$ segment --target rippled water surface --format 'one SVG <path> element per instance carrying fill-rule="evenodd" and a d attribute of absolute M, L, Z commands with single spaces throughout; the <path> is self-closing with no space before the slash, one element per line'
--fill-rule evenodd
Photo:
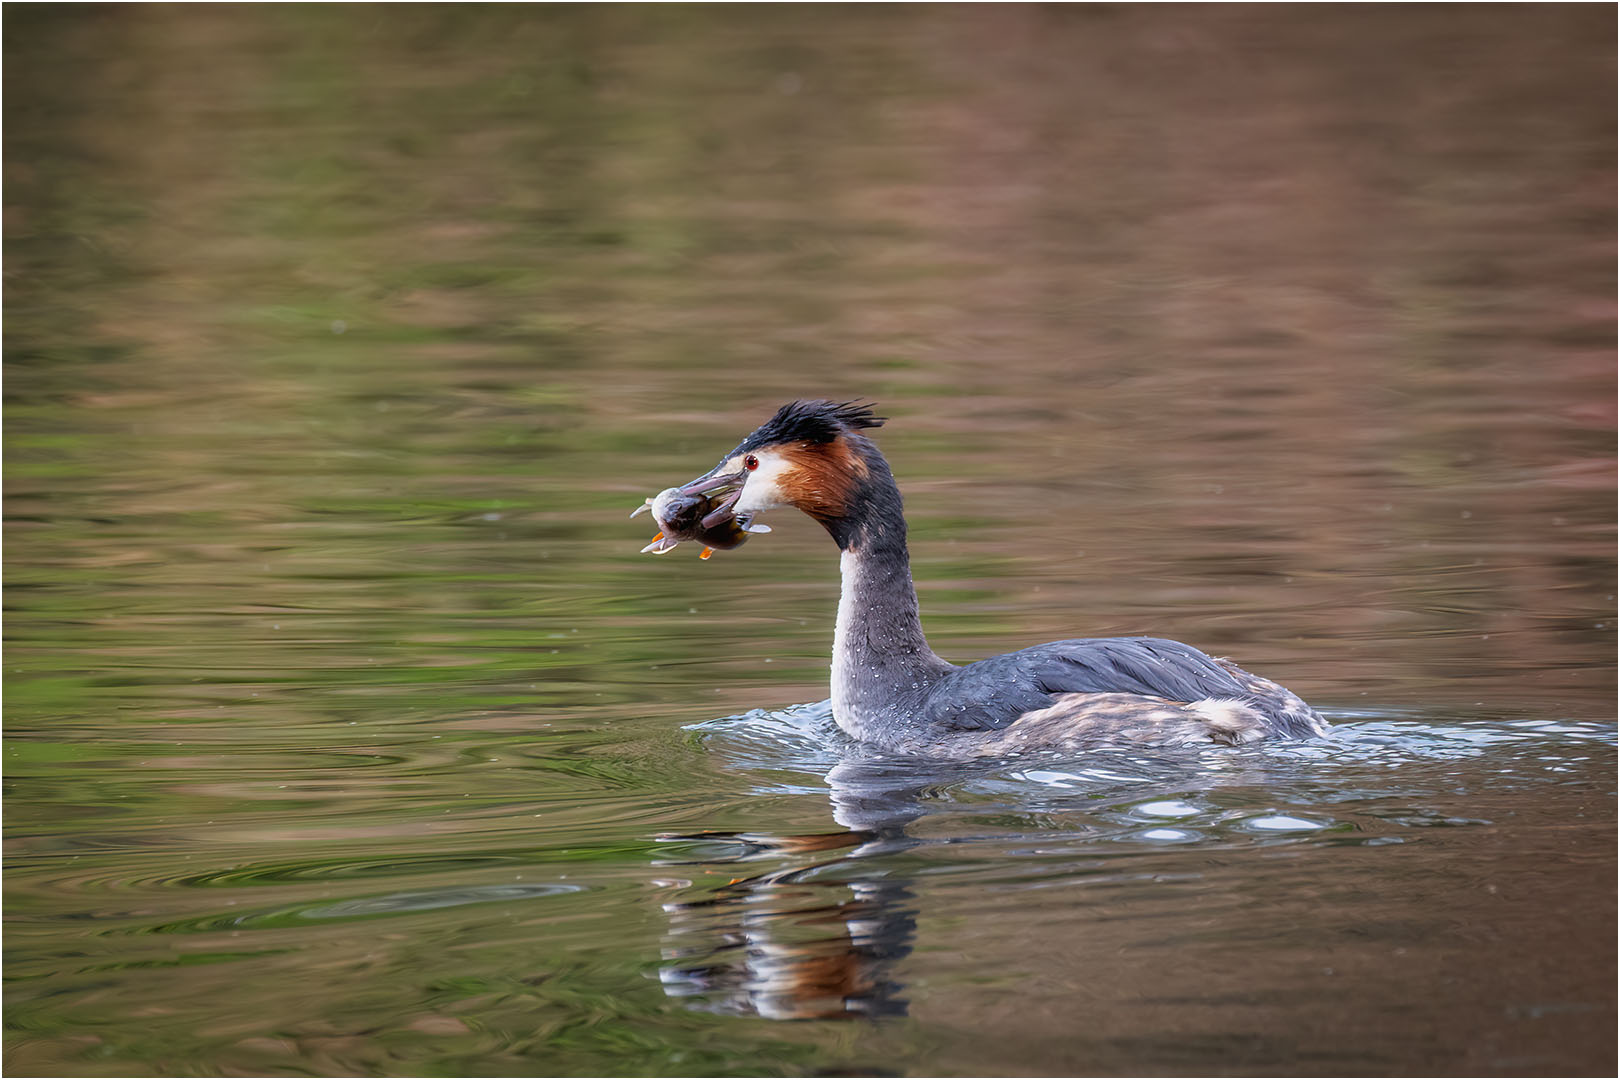
<path fill-rule="evenodd" d="M 1602 6 L 9 6 L 5 13 L 7 1071 L 13 1075 L 1613 1074 L 1615 1045 L 1615 519 L 1612 9 Z M 1064 636 L 1149 633 L 1183 639 L 1289 684 L 1335 721 L 1321 742 L 952 765 L 879 756 L 843 739 L 823 702 L 838 577 L 833 545 L 804 519 L 711 560 L 637 555 L 652 531 L 625 517 L 648 493 L 699 473 L 785 399 L 872 397 L 892 420 L 878 435 L 905 489 L 925 625 L 938 652 L 960 661 Z"/>

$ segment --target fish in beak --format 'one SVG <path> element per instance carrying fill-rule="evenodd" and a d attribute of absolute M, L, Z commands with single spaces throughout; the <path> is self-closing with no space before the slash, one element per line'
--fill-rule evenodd
<path fill-rule="evenodd" d="M 751 533 L 769 533 L 769 526 L 751 523 L 747 515 L 736 515 L 733 510 L 743 490 L 746 472 L 722 473 L 716 471 L 679 487 L 669 488 L 648 499 L 632 513 L 631 518 L 650 510 L 661 531 L 642 551 L 657 554 L 667 553 L 684 540 L 699 541 L 705 546 L 699 558 L 708 559 L 716 549 L 727 550 L 741 545 Z"/>

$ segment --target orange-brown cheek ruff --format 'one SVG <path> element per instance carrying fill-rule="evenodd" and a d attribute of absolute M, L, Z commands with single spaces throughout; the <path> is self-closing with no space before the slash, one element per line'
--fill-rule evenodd
<path fill-rule="evenodd" d="M 863 459 L 843 438 L 824 444 L 803 444 L 780 451 L 789 466 L 778 479 L 777 485 L 782 501 L 800 510 L 824 525 L 848 516 L 854 504 L 856 491 L 870 471 Z"/>

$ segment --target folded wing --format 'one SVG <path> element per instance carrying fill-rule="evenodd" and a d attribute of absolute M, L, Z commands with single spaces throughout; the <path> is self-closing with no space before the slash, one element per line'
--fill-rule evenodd
<path fill-rule="evenodd" d="M 1050 707 L 1058 696 L 1079 693 L 1125 693 L 1183 703 L 1212 699 L 1239 701 L 1259 711 L 1280 733 L 1304 737 L 1322 733 L 1321 719 L 1288 690 L 1180 642 L 1154 638 L 1069 639 L 994 657 L 951 671 L 931 687 L 921 706 L 930 721 L 961 730 L 993 730 L 1005 727 L 1026 713 Z"/>

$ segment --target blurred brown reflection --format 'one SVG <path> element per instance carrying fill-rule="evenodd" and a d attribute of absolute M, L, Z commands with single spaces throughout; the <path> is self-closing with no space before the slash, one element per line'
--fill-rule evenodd
<path fill-rule="evenodd" d="M 665 903 L 669 924 L 660 975 L 667 994 L 702 1009 L 780 1019 L 831 1019 L 905 1014 L 904 984 L 894 964 L 911 952 L 917 927 L 917 903 L 905 854 L 927 842 L 907 835 L 907 827 L 925 813 L 925 793 L 932 787 L 975 774 L 979 765 L 876 758 L 859 747 L 851 747 L 826 776 L 833 817 L 849 831 L 776 836 L 753 833 L 710 832 L 662 837 L 680 847 L 688 858 L 662 861 L 658 865 L 736 866 L 788 860 L 792 864 L 733 879 L 697 899 Z"/>
<path fill-rule="evenodd" d="M 826 775 L 834 818 L 849 831 L 778 836 L 716 832 L 663 838 L 682 845 L 694 864 L 723 866 L 791 860 L 791 865 L 734 879 L 698 899 L 664 904 L 669 923 L 661 975 L 666 992 L 699 1008 L 779 1019 L 831 1019 L 905 1014 L 907 1003 L 895 962 L 912 952 L 918 908 L 903 854 L 923 842 L 906 835 L 906 827 L 925 812 L 920 797 L 928 787 L 969 773 L 973 767 L 935 762 L 927 767 L 872 758 L 856 747 Z"/>
<path fill-rule="evenodd" d="M 666 993 L 704 1010 L 781 1020 L 854 1018 L 904 1014 L 907 1006 L 891 965 L 910 952 L 916 927 L 914 896 L 907 884 L 892 877 L 824 876 L 892 845 L 854 832 L 780 837 L 717 833 L 665 838 L 686 842 L 738 844 L 741 850 L 764 848 L 775 855 L 854 848 L 839 859 L 812 862 L 733 880 L 699 900 L 664 904 L 669 920 L 660 975 Z M 726 864 L 727 858 L 704 859 L 707 864 Z"/>

